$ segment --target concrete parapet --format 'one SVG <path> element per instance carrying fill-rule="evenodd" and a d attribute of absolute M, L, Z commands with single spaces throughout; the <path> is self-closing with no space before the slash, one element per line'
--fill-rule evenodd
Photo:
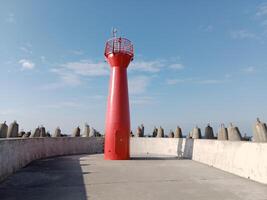
<path fill-rule="evenodd" d="M 258 118 L 257 121 L 253 127 L 253 142 L 267 142 L 267 128 L 266 123 L 262 123 Z"/>
<path fill-rule="evenodd" d="M 241 141 L 242 139 L 240 131 L 239 131 L 238 127 L 233 126 L 233 125 L 231 122 L 228 128 L 228 140 L 233 141 Z"/>
<path fill-rule="evenodd" d="M 25 139 L 21 138 L 11 139 L 0 139 L 0 181 L 2 180 L 19 169 L 25 166 L 34 160 L 44 158 L 55 156 L 69 155 L 78 154 L 83 154 L 103 153 L 103 138 L 95 138 L 71 137 L 51 138 L 45 137 L 47 138 L 29 138 Z"/>
<path fill-rule="evenodd" d="M 209 165 L 228 172 L 262 183 L 267 184 L 267 143 L 258 143 L 242 141 L 238 142 L 232 141 L 208 140 L 199 140 L 180 138 L 131 138 L 130 143 L 131 141 L 130 148 L 131 156 L 139 155 L 148 156 L 155 156 L 174 157 L 191 159 L 198 162 Z"/>
<path fill-rule="evenodd" d="M 148 155 L 152 155 L 175 156 L 176 158 L 177 154 L 177 147 L 179 139 L 175 138 L 159 138 L 155 137 L 157 138 L 131 138 L 130 141 L 130 153 L 133 158 L 136 155 L 144 155 L 144 156 Z"/>
<path fill-rule="evenodd" d="M 256 143 L 244 141 L 237 142 L 235 141 L 204 140 L 203 140 L 195 140 L 193 147 L 192 160 L 200 162 L 217 168 L 240 176 L 246 178 L 266 184 L 267 184 L 267 143 Z"/>

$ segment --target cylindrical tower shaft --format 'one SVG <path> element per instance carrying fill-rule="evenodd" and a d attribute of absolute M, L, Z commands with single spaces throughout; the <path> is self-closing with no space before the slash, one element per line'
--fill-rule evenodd
<path fill-rule="evenodd" d="M 107 42 L 106 46 L 105 55 L 107 60 L 111 67 L 110 83 L 109 88 L 109 93 L 107 105 L 106 121 L 105 142 L 104 157 L 108 160 L 122 160 L 129 159 L 130 154 L 129 152 L 130 122 L 130 113 L 129 104 L 128 89 L 127 72 L 127 68 L 130 62 L 133 58 L 133 48 L 131 43 L 129 40 L 122 38 L 113 38 Z"/>

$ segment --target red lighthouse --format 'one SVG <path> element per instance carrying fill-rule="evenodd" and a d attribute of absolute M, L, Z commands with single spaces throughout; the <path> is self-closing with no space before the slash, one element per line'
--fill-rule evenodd
<path fill-rule="evenodd" d="M 113 38 L 107 41 L 105 49 L 105 57 L 111 68 L 110 80 L 109 87 L 109 93 L 107 105 L 106 121 L 105 140 L 104 158 L 107 160 L 125 160 L 129 159 L 130 155 L 129 150 L 130 128 L 130 117 L 129 102 L 128 91 L 127 70 L 128 64 L 132 61 L 134 56 L 132 43 L 128 39 L 119 37 L 118 39 L 114 34 Z"/>

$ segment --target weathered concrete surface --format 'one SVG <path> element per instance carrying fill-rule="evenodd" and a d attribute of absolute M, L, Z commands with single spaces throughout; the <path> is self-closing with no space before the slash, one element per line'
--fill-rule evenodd
<path fill-rule="evenodd" d="M 226 171 L 237 175 L 257 181 L 263 183 L 267 184 L 267 143 L 259 143 L 249 142 L 235 141 L 237 142 L 230 141 L 198 140 L 194 140 L 192 148 L 192 160 L 200 162 Z"/>
<path fill-rule="evenodd" d="M 182 158 L 188 158 L 226 171 L 231 173 L 263 183 L 267 185 L 267 143 L 259 143 L 240 141 L 221 141 L 217 140 L 195 139 L 173 138 L 131 138 L 130 151 L 132 155 L 136 155 L 140 154 L 145 155 L 153 155 L 176 156 Z"/>
<path fill-rule="evenodd" d="M 145 155 L 143 154 L 152 155 L 158 155 L 173 156 L 177 156 L 177 149 L 179 138 L 131 138 L 130 141 L 130 151 L 131 155 L 141 155 L 139 154 Z"/>
<path fill-rule="evenodd" d="M 67 137 L 63 137 L 61 138 L 29 138 L 25 139 L 21 138 L 15 139 L 0 139 L 0 181 L 2 180 L 22 167 L 28 164 L 32 161 L 37 159 L 50 157 L 53 156 L 65 155 L 80 154 L 87 153 L 85 154 L 96 153 L 103 153 L 103 138 L 85 138 L 79 137 L 75 138 Z"/>
<path fill-rule="evenodd" d="M 68 200 L 84 200 L 88 199 L 93 200 L 160 200 L 164 199 L 173 200 L 179 199 L 186 200 L 267 200 L 267 186 L 212 168 L 190 160 L 162 160 L 158 159 L 119 161 L 107 161 L 103 160 L 103 155 L 97 155 L 71 156 L 61 157 L 35 161 L 27 167 L 10 177 L 0 185 L 0 199 L 3 200 Z"/>

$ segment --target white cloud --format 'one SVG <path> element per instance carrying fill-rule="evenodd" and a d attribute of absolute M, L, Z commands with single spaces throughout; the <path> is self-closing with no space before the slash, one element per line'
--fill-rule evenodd
<path fill-rule="evenodd" d="M 22 60 L 19 60 L 19 64 L 21 64 L 22 68 L 22 70 L 30 70 L 34 69 L 35 65 L 31 60 L 24 59 L 20 59 Z"/>
<path fill-rule="evenodd" d="M 70 62 L 63 64 L 61 68 L 59 69 L 70 71 L 70 72 L 78 75 L 87 76 L 104 76 L 109 74 L 109 70 L 107 64 L 104 62 L 93 62 L 89 60 L 82 60 L 78 62 Z"/>
<path fill-rule="evenodd" d="M 0 109 L 0 116 L 2 116 L 13 115 L 17 113 L 17 110 L 12 109 L 8 109 L 4 110 L 5 109 Z"/>
<path fill-rule="evenodd" d="M 16 22 L 15 17 L 16 16 L 12 13 L 9 13 L 7 17 L 6 18 L 6 22 L 11 23 L 15 23 Z"/>
<path fill-rule="evenodd" d="M 185 79 L 167 79 L 166 82 L 167 85 L 175 85 L 179 83 L 183 83 L 188 82 L 186 83 L 202 84 L 218 84 L 223 83 L 227 80 L 221 79 L 223 80 L 215 79 L 203 79 L 203 80 L 196 78 L 187 78 Z M 228 79 L 227 77 L 226 79 Z"/>
<path fill-rule="evenodd" d="M 225 79 L 230 79 L 232 76 L 232 74 L 226 74 L 224 75 Z"/>
<path fill-rule="evenodd" d="M 154 103 L 154 98 L 153 98 L 149 96 L 134 96 L 132 97 L 131 98 L 130 103 L 134 105 L 138 105 L 151 104 L 153 101 Z"/>
<path fill-rule="evenodd" d="M 158 60 L 149 60 L 151 61 L 140 60 L 132 62 L 129 69 L 131 71 L 139 71 L 144 72 L 155 73 L 159 72 L 164 69 L 169 69 L 167 68 L 179 70 L 184 68 L 185 67 L 183 64 L 173 61 L 173 59 L 166 60 L 162 59 L 160 61 L 160 59 Z"/>
<path fill-rule="evenodd" d="M 205 79 L 207 80 L 202 80 L 196 81 L 197 83 L 202 84 L 218 84 L 224 82 L 224 80 L 210 79 Z"/>
<path fill-rule="evenodd" d="M 168 85 L 176 85 L 176 84 L 188 81 L 192 80 L 190 79 L 167 79 L 166 82 Z"/>
<path fill-rule="evenodd" d="M 80 85 L 82 82 L 79 76 L 76 74 L 69 71 L 64 70 L 60 69 L 52 69 L 51 71 L 57 74 L 58 75 L 60 80 L 58 82 L 50 83 L 47 84 L 41 87 L 43 88 L 41 89 L 48 90 L 58 89 L 70 86 L 73 87 Z"/>
<path fill-rule="evenodd" d="M 62 88 L 67 86 L 67 84 L 63 82 L 55 82 L 53 83 L 49 83 L 40 87 L 42 88 L 40 89 L 45 90 L 54 90 Z"/>
<path fill-rule="evenodd" d="M 212 32 L 214 28 L 212 25 L 208 25 L 206 26 L 202 26 L 200 27 L 202 31 L 203 30 L 205 32 Z"/>
<path fill-rule="evenodd" d="M 171 69 L 178 70 L 184 69 L 184 65 L 179 63 L 174 63 L 176 64 L 171 64 L 170 67 Z"/>
<path fill-rule="evenodd" d="M 266 19 L 262 21 L 261 24 L 262 26 L 266 27 L 267 25 L 267 19 Z"/>
<path fill-rule="evenodd" d="M 81 84 L 81 80 L 80 80 L 79 76 L 75 75 L 76 74 L 66 73 L 62 73 L 61 76 L 61 80 L 62 78 L 63 82 L 67 84 L 67 85 L 76 86 Z"/>
<path fill-rule="evenodd" d="M 21 46 L 19 49 L 24 52 L 28 54 L 32 54 L 32 51 L 27 47 Z"/>
<path fill-rule="evenodd" d="M 79 108 L 83 106 L 80 103 L 71 101 L 63 101 L 65 102 L 54 103 L 56 104 L 41 105 L 40 107 L 52 109 L 68 108 Z"/>
<path fill-rule="evenodd" d="M 143 76 L 138 76 L 130 77 L 129 80 L 129 92 L 131 95 L 142 94 L 146 92 L 147 91 L 147 87 L 148 87 L 151 80 L 151 78 L 147 76 L 145 76 L 141 75 Z"/>
<path fill-rule="evenodd" d="M 65 63 L 56 68 L 49 70 L 53 73 L 57 74 L 60 80 L 57 82 L 47 84 L 42 87 L 42 88 L 47 90 L 52 89 L 56 89 L 63 88 L 67 86 L 69 86 L 73 87 L 78 86 L 82 84 L 82 77 L 92 77 L 105 76 L 109 74 L 109 69 L 108 65 L 104 62 L 93 62 L 89 60 L 80 60 L 82 61 L 75 62 L 71 62 Z"/>
<path fill-rule="evenodd" d="M 258 37 L 253 33 L 246 30 L 234 30 L 236 31 L 232 31 L 231 30 L 230 35 L 233 39 L 240 39 L 238 40 L 247 39 L 258 39 Z"/>
<path fill-rule="evenodd" d="M 130 70 L 135 70 L 139 71 L 148 72 L 154 73 L 159 72 L 164 65 L 164 63 L 163 62 L 159 60 L 148 61 L 144 61 L 140 60 L 142 61 L 136 61 L 132 62 L 130 66 Z"/>
<path fill-rule="evenodd" d="M 71 53 L 75 55 L 83 55 L 85 53 L 81 50 L 72 50 Z"/>
<path fill-rule="evenodd" d="M 76 86 L 82 84 L 81 77 L 92 77 L 107 76 L 110 72 L 108 64 L 104 62 L 94 62 L 90 60 L 81 60 L 76 62 L 69 62 L 62 64 L 58 67 L 51 70 L 51 71 L 59 76 L 61 82 L 52 83 L 45 86 L 45 89 L 56 89 L 61 88 L 65 86 Z M 140 60 L 132 63 L 128 70 L 133 71 L 135 70 L 143 72 L 156 73 L 160 71 L 164 68 L 167 69 L 180 70 L 184 68 L 184 65 L 176 62 L 173 60 L 156 60 L 148 61 Z M 133 94 L 140 94 L 144 92 L 149 84 L 151 77 L 145 76 L 133 76 L 135 77 L 130 77 L 129 82 L 130 87 L 129 91 Z"/>
<path fill-rule="evenodd" d="M 40 58 L 42 62 L 45 62 L 46 61 L 46 57 L 45 56 L 41 56 Z"/>
<path fill-rule="evenodd" d="M 247 73 L 251 73 L 255 72 L 256 68 L 254 66 L 250 66 L 248 67 L 243 69 L 244 72 Z"/>
<path fill-rule="evenodd" d="M 267 3 L 265 3 L 261 4 L 258 8 L 257 13 L 256 11 L 256 16 L 263 17 L 261 16 L 266 16 L 267 14 Z"/>

